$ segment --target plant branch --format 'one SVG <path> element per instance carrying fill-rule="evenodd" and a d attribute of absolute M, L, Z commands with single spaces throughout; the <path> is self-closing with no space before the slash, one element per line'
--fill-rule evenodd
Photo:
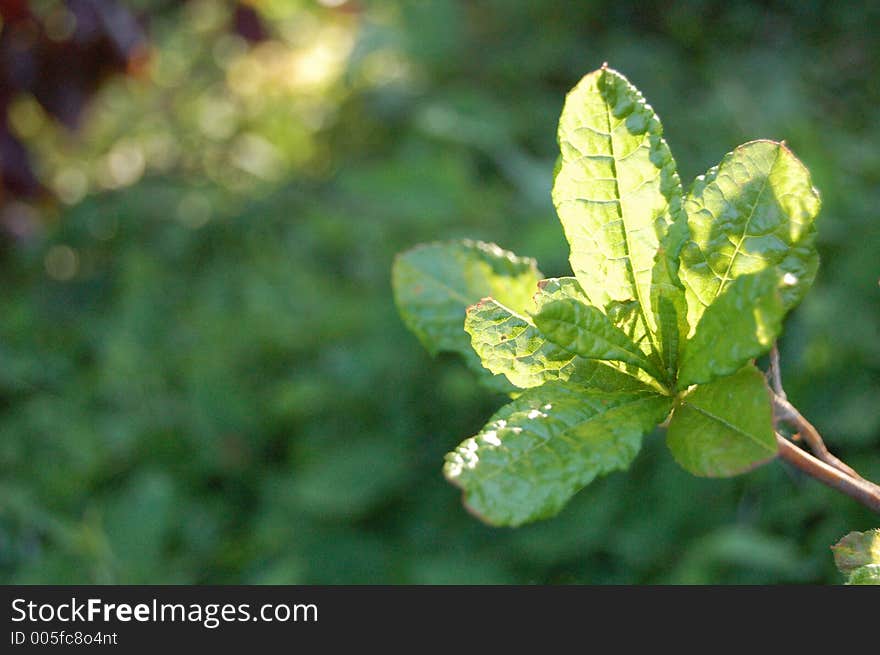
<path fill-rule="evenodd" d="M 787 396 L 782 384 L 779 351 L 775 341 L 769 353 L 770 364 L 768 374 L 773 392 L 771 395 L 775 420 L 785 422 L 796 429 L 799 437 L 803 438 L 813 453 L 818 459 L 852 477 L 859 479 L 863 479 L 856 471 L 840 460 L 829 451 L 817 429 L 788 401 Z"/>
<path fill-rule="evenodd" d="M 863 479 L 857 472 L 835 456 L 829 451 L 817 429 L 788 401 L 784 397 L 774 394 L 772 399 L 775 417 L 779 420 L 787 423 L 798 430 L 798 434 L 803 438 L 816 458 L 850 476 L 859 479 Z"/>
<path fill-rule="evenodd" d="M 776 436 L 780 457 L 795 467 L 826 485 L 839 491 L 849 496 L 880 515 L 880 487 L 859 477 L 853 477 L 838 469 L 818 459 L 777 433 Z"/>
<path fill-rule="evenodd" d="M 768 375 L 772 389 L 771 394 L 774 417 L 774 422 L 785 422 L 797 430 L 798 434 L 812 451 L 812 455 L 797 446 L 777 432 L 776 435 L 780 457 L 810 476 L 831 487 L 851 497 L 880 514 L 880 486 L 863 478 L 852 468 L 830 453 L 819 432 L 788 400 L 782 384 L 778 347 L 775 342 L 769 354 L 770 362 Z"/>

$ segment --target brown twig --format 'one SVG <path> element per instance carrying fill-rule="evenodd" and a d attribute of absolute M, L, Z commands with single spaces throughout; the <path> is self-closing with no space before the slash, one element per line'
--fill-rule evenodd
<path fill-rule="evenodd" d="M 774 414 L 777 420 L 785 422 L 797 429 L 801 437 L 805 441 L 816 458 L 850 476 L 859 479 L 863 479 L 857 472 L 835 456 L 829 451 L 817 429 L 788 401 L 783 397 L 774 394 L 773 401 Z"/>
<path fill-rule="evenodd" d="M 852 477 L 841 470 L 818 459 L 777 433 L 776 436 L 780 457 L 808 475 L 829 486 L 851 497 L 875 512 L 880 513 L 880 486 L 874 484 L 859 477 Z"/>
<path fill-rule="evenodd" d="M 778 345 L 774 343 L 769 354 L 770 363 L 768 375 L 773 392 L 772 397 L 775 420 L 785 422 L 798 430 L 797 435 L 805 441 L 812 452 L 818 459 L 831 466 L 854 478 L 863 479 L 857 472 L 835 456 L 829 451 L 817 429 L 788 401 L 787 396 L 782 384 Z"/>
<path fill-rule="evenodd" d="M 788 400 L 782 384 L 778 349 L 775 342 L 769 354 L 770 363 L 768 377 L 770 382 L 774 419 L 775 423 L 784 422 L 797 429 L 798 433 L 813 453 L 812 455 L 794 444 L 777 432 L 776 436 L 780 457 L 803 472 L 825 484 L 853 498 L 880 514 L 880 486 L 862 478 L 855 470 L 830 453 L 819 432 Z"/>

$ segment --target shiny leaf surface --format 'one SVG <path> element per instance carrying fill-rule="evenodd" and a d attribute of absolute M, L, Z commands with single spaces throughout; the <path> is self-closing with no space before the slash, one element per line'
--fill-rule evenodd
<path fill-rule="evenodd" d="M 609 391 L 646 388 L 644 383 L 609 362 L 585 359 L 548 340 L 537 328 L 528 316 L 520 315 L 490 297 L 469 308 L 465 322 L 465 329 L 471 336 L 473 349 L 480 356 L 483 366 L 493 373 L 505 375 L 511 383 L 520 388 L 536 387 L 550 380 L 570 380 L 584 387 Z M 585 299 L 576 280 L 571 278 L 541 280 L 534 302 L 537 311 L 547 303 L 562 298 Z"/>
<path fill-rule="evenodd" d="M 477 435 L 466 440 L 447 456 L 443 474 L 464 491 L 465 503 L 472 512 L 489 524 L 514 526 L 556 514 L 574 494 L 597 476 L 614 470 L 627 468 L 640 449 L 642 437 L 667 415 L 672 399 L 649 392 L 629 392 L 607 393 L 587 390 L 569 383 L 550 382 L 529 390 L 497 412 Z"/>
<path fill-rule="evenodd" d="M 570 260 L 574 272 L 592 305 L 603 309 L 613 301 L 638 301 L 639 318 L 650 332 L 656 333 L 656 325 L 652 310 L 652 273 L 656 255 L 670 225 L 680 215 L 682 193 L 674 159 L 662 136 L 662 124 L 637 89 L 620 73 L 604 67 L 585 76 L 567 96 L 559 122 L 558 137 L 561 153 L 554 181 L 552 197 L 571 249 Z"/>
<path fill-rule="evenodd" d="M 682 250 L 680 275 L 687 291 L 689 325 L 693 330 L 704 312 L 737 276 L 775 267 L 788 284 L 782 292 L 783 305 L 788 310 L 799 302 L 812 283 L 818 266 L 818 256 L 814 246 L 815 232 L 814 220 L 820 208 L 820 200 L 806 168 L 784 144 L 771 141 L 753 141 L 739 147 L 724 157 L 720 163 L 695 181 L 685 201 L 691 237 Z"/>
<path fill-rule="evenodd" d="M 771 268 L 756 274 L 743 275 L 733 280 L 702 316 L 693 335 L 685 344 L 678 380 L 678 388 L 684 389 L 693 384 L 704 383 L 736 372 L 750 360 L 767 352 L 781 331 L 784 309 L 779 289 L 779 277 L 775 269 Z"/>
<path fill-rule="evenodd" d="M 595 307 L 570 298 L 551 301 L 544 305 L 533 317 L 535 324 L 547 339 L 565 349 L 586 359 L 597 360 L 620 361 L 640 368 L 658 380 L 662 380 L 664 376 L 655 363 L 649 359 L 625 333 L 612 323 L 611 319 Z"/>
<path fill-rule="evenodd" d="M 418 246 L 398 256 L 392 270 L 392 283 L 396 304 L 405 324 L 432 354 L 443 351 L 461 354 L 471 367 L 480 372 L 482 368 L 470 345 L 470 340 L 463 327 L 467 307 L 490 295 L 515 311 L 524 311 L 530 304 L 538 282 L 542 277 L 533 259 L 520 257 L 493 244 L 465 240 L 456 242 L 436 243 Z"/>
<path fill-rule="evenodd" d="M 685 469 L 697 476 L 718 477 L 730 476 L 745 472 L 775 457 L 777 450 L 769 394 L 763 374 L 753 366 L 748 366 L 737 373 L 696 387 L 682 399 L 674 411 L 667 433 L 667 444 L 675 459 Z"/>

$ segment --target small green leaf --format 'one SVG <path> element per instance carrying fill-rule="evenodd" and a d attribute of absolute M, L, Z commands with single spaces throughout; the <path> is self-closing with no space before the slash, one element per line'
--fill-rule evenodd
<path fill-rule="evenodd" d="M 406 325 L 433 355 L 441 351 L 458 353 L 463 356 L 468 364 L 477 371 L 483 371 L 478 358 L 472 350 L 469 337 L 464 330 L 466 308 L 487 296 L 492 296 L 515 311 L 524 311 L 529 306 L 538 281 L 542 278 L 534 259 L 519 257 L 492 244 L 465 240 L 461 241 L 420 245 L 398 256 L 395 261 L 392 273 L 392 285 L 398 310 Z M 511 389 L 503 378 L 498 378 L 505 382 L 503 390 Z"/>
<path fill-rule="evenodd" d="M 845 574 L 851 573 L 857 569 L 869 565 L 880 565 L 880 528 L 864 532 L 851 532 L 845 536 L 836 544 L 832 548 L 835 564 L 840 571 Z"/>
<path fill-rule="evenodd" d="M 784 309 L 779 291 L 779 277 L 774 267 L 758 273 L 741 276 L 733 280 L 702 316 L 693 335 L 685 344 L 678 379 L 678 388 L 683 389 L 693 384 L 705 383 L 717 378 L 729 375 L 739 370 L 750 360 L 768 352 L 781 330 Z"/>
<path fill-rule="evenodd" d="M 673 255 L 667 253 L 665 246 L 661 246 L 654 267 L 651 292 L 651 302 L 655 320 L 662 364 L 668 379 L 673 379 L 679 366 L 681 351 L 689 333 L 689 327 L 687 321 L 687 307 L 684 289 L 678 278 L 677 261 L 681 245 L 669 244 L 672 248 Z M 674 225 L 670 230 L 668 237 L 673 235 Z"/>
<path fill-rule="evenodd" d="M 787 311 L 798 303 L 812 283 L 818 266 L 818 257 L 814 245 L 815 232 L 814 221 L 820 207 L 819 194 L 812 185 L 809 172 L 784 144 L 771 141 L 753 141 L 739 147 L 724 157 L 718 165 L 696 180 L 685 201 L 691 238 L 682 250 L 680 275 L 687 291 L 688 321 L 693 330 L 704 312 L 736 277 L 774 266 L 785 279 L 787 286 L 782 292 L 783 305 Z"/>
<path fill-rule="evenodd" d="M 505 375 L 512 384 L 520 388 L 527 388 L 538 386 L 551 379 L 568 379 L 574 361 L 578 357 L 547 341 L 528 319 L 515 313 L 490 297 L 468 308 L 464 330 L 470 334 L 472 347 L 480 358 L 483 366 L 493 373 Z"/>
<path fill-rule="evenodd" d="M 493 373 L 505 375 L 512 384 L 523 389 L 538 386 L 549 380 L 570 380 L 584 387 L 609 391 L 646 389 L 645 384 L 609 362 L 584 359 L 547 340 L 528 317 L 519 315 L 492 298 L 487 298 L 468 309 L 464 330 L 470 334 L 473 349 L 480 356 L 483 366 Z M 554 278 L 538 282 L 539 291 L 535 296 L 535 305 L 538 310 L 552 300 L 567 297 L 585 299 L 575 278 Z"/>
<path fill-rule="evenodd" d="M 675 459 L 685 469 L 697 476 L 718 477 L 731 476 L 748 471 L 776 456 L 778 448 L 776 442 L 769 394 L 763 374 L 751 364 L 733 375 L 696 387 L 682 399 L 675 409 L 668 428 L 667 444 Z"/>
<path fill-rule="evenodd" d="M 585 76 L 567 96 L 559 122 L 558 135 L 561 156 L 557 163 L 552 197 L 571 248 L 570 260 L 574 273 L 592 305 L 603 310 L 612 302 L 638 301 L 639 320 L 651 334 L 657 332 L 651 304 L 652 271 L 658 249 L 669 227 L 681 215 L 682 191 L 674 160 L 662 136 L 662 125 L 653 110 L 634 86 L 617 71 L 604 67 Z"/>
<path fill-rule="evenodd" d="M 866 565 L 852 571 L 846 584 L 855 585 L 880 585 L 880 564 Z"/>
<path fill-rule="evenodd" d="M 570 298 L 589 304 L 588 300 L 576 278 L 572 277 L 559 277 L 541 280 L 538 284 L 539 292 L 535 297 L 535 301 L 538 309 L 548 302 L 555 300 Z"/>
<path fill-rule="evenodd" d="M 852 532 L 848 534 L 832 547 L 835 563 L 838 569 L 847 576 L 847 584 L 854 585 L 880 585 L 880 528 L 864 532 Z"/>
<path fill-rule="evenodd" d="M 620 361 L 639 367 L 658 380 L 663 380 L 664 376 L 657 367 L 639 348 L 628 335 L 612 323 L 611 319 L 595 307 L 583 303 L 571 298 L 552 301 L 544 305 L 533 317 L 535 324 L 548 340 L 586 359 Z"/>
<path fill-rule="evenodd" d="M 640 449 L 642 437 L 668 414 L 672 399 L 650 392 L 626 392 L 610 393 L 586 390 L 576 385 L 555 381 L 529 390 L 497 412 L 479 434 L 466 440 L 447 456 L 443 474 L 463 490 L 467 507 L 489 524 L 514 526 L 555 515 L 573 495 L 600 474 L 628 467 Z"/>

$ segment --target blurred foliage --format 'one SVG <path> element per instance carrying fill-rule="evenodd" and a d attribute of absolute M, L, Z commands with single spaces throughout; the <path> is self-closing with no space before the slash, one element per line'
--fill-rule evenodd
<path fill-rule="evenodd" d="M 73 130 L 78 126 L 88 100 L 108 75 L 138 71 L 148 55 L 146 36 L 134 13 L 114 0 L 8 0 L 0 4 L 0 202 L 8 197 L 33 198 L 47 197 L 47 189 L 36 178 L 23 137 L 48 119 Z"/>
<path fill-rule="evenodd" d="M 832 449 L 868 477 L 880 479 L 880 303 L 876 209 L 880 202 L 880 48 L 877 5 L 818 1 L 630 3 L 514 0 L 410 2 L 337 0 L 255 2 L 269 37 L 253 44 L 229 33 L 232 5 L 195 0 L 155 12 L 149 23 L 153 54 L 141 76 L 112 78 L 97 92 L 78 133 L 52 125 L 32 98 L 18 99 L 11 124 L 35 155 L 36 173 L 61 201 L 54 207 L 6 203 L 4 225 L 12 239 L 0 263 L 0 580 L 18 583 L 725 583 L 840 582 L 828 547 L 849 531 L 876 528 L 876 518 L 849 500 L 775 463 L 732 480 L 702 480 L 680 471 L 655 435 L 628 474 L 613 474 L 580 493 L 557 519 L 515 530 L 488 529 L 469 516 L 439 471 L 443 453 L 478 429 L 499 403 L 455 359 L 430 359 L 398 320 L 388 284 L 393 255 L 417 242 L 462 237 L 490 240 L 539 261 L 546 275 L 565 274 L 567 249 L 548 198 L 557 120 L 565 93 L 581 75 L 608 60 L 652 99 L 687 181 L 744 141 L 761 137 L 785 139 L 811 170 L 825 202 L 818 224 L 822 266 L 814 289 L 787 322 L 781 350 L 788 395 L 825 435 Z"/>

